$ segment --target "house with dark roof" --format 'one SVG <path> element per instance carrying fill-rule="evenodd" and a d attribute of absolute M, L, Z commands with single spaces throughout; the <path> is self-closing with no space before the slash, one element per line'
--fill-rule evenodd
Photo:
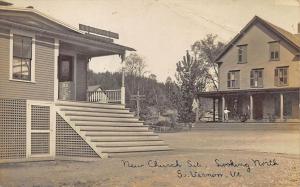
<path fill-rule="evenodd" d="M 120 36 L 116 33 L 80 24 L 78 29 L 68 25 L 36 10 L 32 7 L 20 8 L 9 6 L 0 6 L 0 162 L 4 161 L 54 159 L 92 159 L 105 158 L 124 153 L 129 154 L 136 154 L 143 152 L 169 150 L 168 146 L 155 134 L 137 118 L 125 106 L 125 99 L 124 72 L 123 72 L 121 88 L 116 90 L 105 90 L 105 97 L 103 97 L 103 91 L 98 89 L 88 89 L 87 82 L 87 74 L 88 64 L 92 58 L 102 56 L 119 55 L 122 63 L 126 51 L 131 51 L 135 49 L 114 43 Z"/>
<path fill-rule="evenodd" d="M 244 121 L 246 120 L 254 122 L 289 122 L 300 121 L 300 59 L 300 23 L 297 34 L 293 34 L 257 16 L 255 16 L 225 47 L 215 60 L 218 65 L 219 75 L 219 87 L 218 91 L 200 93 L 199 98 L 204 97 L 213 99 L 215 113 L 217 106 L 220 119 L 224 119 L 224 110 L 229 109 L 229 121 Z"/>

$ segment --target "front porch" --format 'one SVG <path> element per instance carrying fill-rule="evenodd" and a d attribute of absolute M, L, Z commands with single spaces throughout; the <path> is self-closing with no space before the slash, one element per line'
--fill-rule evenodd
<path fill-rule="evenodd" d="M 71 43 L 63 41 L 58 41 L 56 51 L 58 57 L 56 62 L 55 73 L 55 100 L 64 101 L 72 101 L 89 102 L 98 103 L 125 104 L 125 86 L 124 82 L 125 80 L 124 65 L 125 53 L 124 49 L 119 50 L 115 49 L 112 50 L 108 49 L 99 48 L 96 46 L 88 45 L 90 46 L 84 46 L 78 43 Z M 93 57 L 101 57 L 112 56 L 117 54 L 120 58 L 120 69 L 122 69 L 122 78 L 120 81 L 120 88 L 116 89 L 111 89 L 105 90 L 101 88 L 101 85 L 88 85 L 88 69 L 89 63 Z"/>
<path fill-rule="evenodd" d="M 300 93 L 299 88 L 288 88 L 282 89 L 240 90 L 209 92 L 199 94 L 199 98 L 211 98 L 213 105 L 213 121 L 216 121 L 216 112 L 218 111 L 220 121 L 225 122 L 224 118 L 225 118 L 224 110 L 226 109 L 230 111 L 228 115 L 228 122 L 266 122 L 270 123 L 277 122 L 300 122 L 300 112 L 299 108 L 300 104 L 299 101 Z"/>

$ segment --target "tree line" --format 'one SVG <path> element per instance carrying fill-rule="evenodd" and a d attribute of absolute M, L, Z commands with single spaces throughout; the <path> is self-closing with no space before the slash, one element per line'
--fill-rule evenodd
<path fill-rule="evenodd" d="M 186 51 L 186 54 L 176 64 L 175 81 L 169 76 L 164 83 L 156 81 L 156 74 L 150 74 L 147 70 L 147 65 L 143 57 L 139 56 L 137 53 L 133 53 L 126 57 L 125 62 L 126 106 L 136 111 L 136 105 L 135 101 L 130 100 L 130 96 L 137 93 L 138 89 L 141 95 L 145 95 L 146 99 L 141 102 L 141 112 L 140 116 L 142 120 L 155 122 L 159 120 L 159 116 L 162 115 L 168 111 L 176 111 L 177 115 L 177 121 L 186 123 L 195 121 L 195 113 L 193 110 L 193 102 L 199 92 L 204 92 L 208 90 L 218 90 L 218 67 L 214 60 L 224 47 L 224 43 L 217 41 L 217 35 L 209 34 L 204 38 L 193 43 L 190 49 Z M 104 89 L 119 89 L 121 85 L 122 74 L 121 70 L 117 72 L 102 72 L 96 73 L 89 69 L 88 74 L 88 85 L 94 85 L 99 84 Z"/>

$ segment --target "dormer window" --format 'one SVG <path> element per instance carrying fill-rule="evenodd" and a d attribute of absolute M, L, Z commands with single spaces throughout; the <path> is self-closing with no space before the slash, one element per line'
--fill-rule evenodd
<path fill-rule="evenodd" d="M 269 42 L 269 49 L 270 61 L 278 61 L 280 57 L 280 46 L 278 41 L 273 41 L 275 42 Z"/>
<path fill-rule="evenodd" d="M 247 63 L 247 45 L 239 45 L 237 46 L 238 48 L 238 63 Z"/>

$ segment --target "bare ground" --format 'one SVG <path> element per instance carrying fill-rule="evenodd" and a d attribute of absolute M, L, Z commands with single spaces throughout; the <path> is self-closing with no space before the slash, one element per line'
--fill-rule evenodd
<path fill-rule="evenodd" d="M 286 187 L 300 187 L 300 135 L 299 131 L 251 131 L 247 130 L 241 131 L 222 131 L 215 130 L 211 131 L 185 132 L 177 133 L 161 134 L 161 138 L 165 140 L 174 150 L 169 152 L 146 154 L 133 157 L 124 156 L 119 158 L 105 159 L 95 162 L 59 161 L 51 161 L 4 164 L 0 165 L 0 185 L 4 187 L 9 186 L 88 186 L 129 186 L 143 187 L 152 186 L 156 187 L 173 186 L 178 186 L 182 187 L 189 186 L 213 186 L 225 186 L 240 187 L 240 186 L 269 187 L 279 186 Z M 235 174 L 239 176 L 232 177 Z M 162 167 L 167 165 L 170 167 Z M 157 165 L 154 167 L 157 160 Z"/>

